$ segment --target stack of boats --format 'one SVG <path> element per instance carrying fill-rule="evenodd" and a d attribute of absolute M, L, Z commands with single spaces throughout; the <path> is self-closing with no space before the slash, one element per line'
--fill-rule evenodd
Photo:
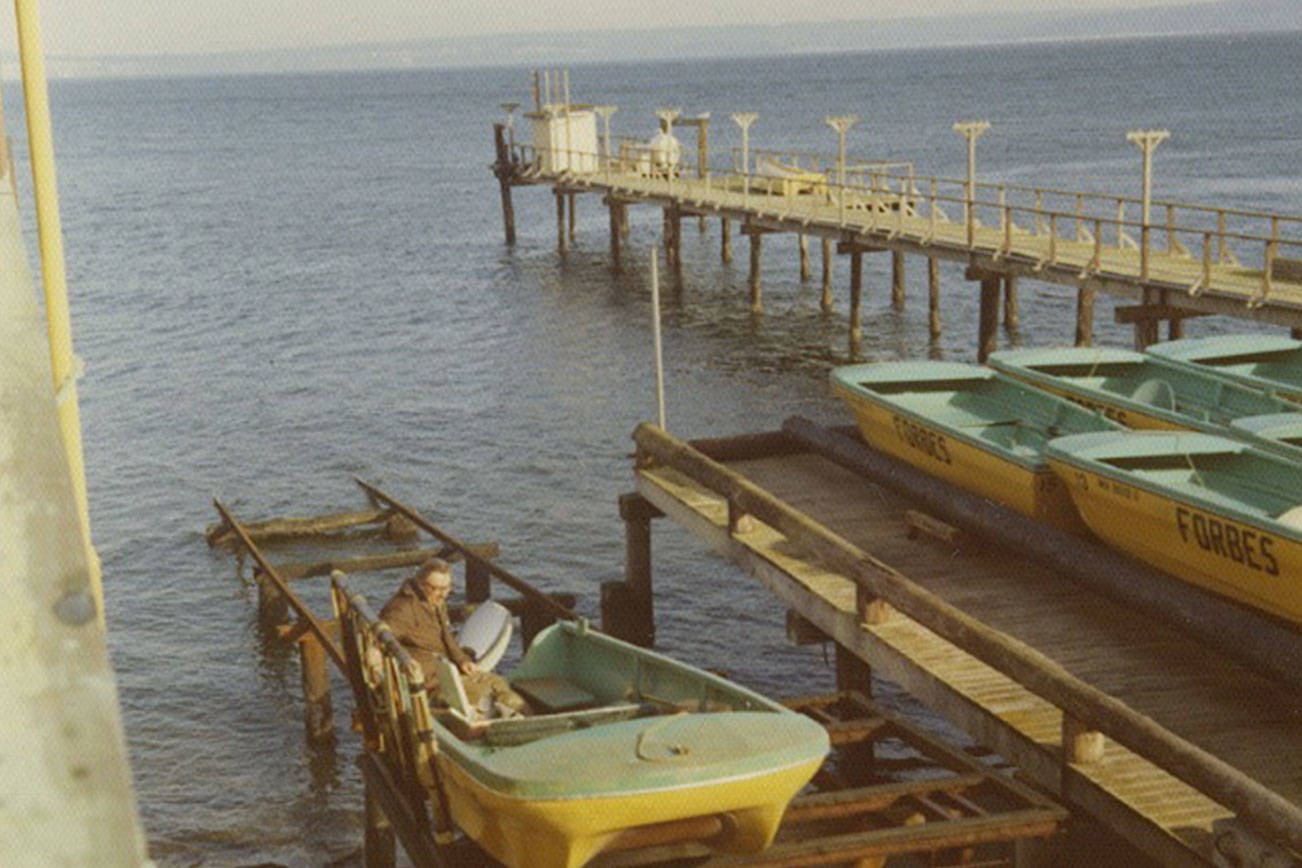
<path fill-rule="evenodd" d="M 832 389 L 851 406 L 867 444 L 959 486 L 1062 529 L 1093 532 L 1104 541 L 1182 579 L 1297 623 L 1302 623 L 1302 340 L 1264 335 L 1237 335 L 1172 341 L 1138 352 L 1101 348 L 1026 349 L 992 354 L 987 367 L 941 362 L 895 362 L 842 367 L 832 371 Z"/>

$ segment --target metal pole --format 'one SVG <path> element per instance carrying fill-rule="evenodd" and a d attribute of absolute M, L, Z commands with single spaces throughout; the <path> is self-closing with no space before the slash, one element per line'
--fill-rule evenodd
<path fill-rule="evenodd" d="M 1151 167 L 1152 153 L 1160 143 L 1169 138 L 1170 134 L 1169 130 L 1141 130 L 1128 132 L 1125 139 L 1141 148 L 1143 156 L 1142 195 L 1142 225 L 1147 228 L 1150 223 L 1151 183 Z"/>
<path fill-rule="evenodd" d="M 655 370 L 655 382 L 659 428 L 663 431 L 666 427 L 666 421 L 663 376 L 662 344 L 660 322 L 660 299 L 658 275 L 658 251 L 653 247 L 651 251 L 651 289 L 652 297 L 654 358 Z"/>
<path fill-rule="evenodd" d="M 990 127 L 990 123 L 986 121 L 962 121 L 954 124 L 953 129 L 965 137 L 967 144 L 967 186 L 964 219 L 968 229 L 968 242 L 970 246 L 974 241 L 976 192 L 975 187 L 975 157 L 976 141 L 979 136 Z"/>
<path fill-rule="evenodd" d="M 838 153 L 837 172 L 839 191 L 839 220 L 842 225 L 845 221 L 846 199 L 845 159 L 846 141 L 847 132 L 857 121 L 859 117 L 852 115 L 843 116 L 827 116 L 824 121 L 838 132 Z"/>
<path fill-rule="evenodd" d="M 749 182 L 748 139 L 748 132 L 749 128 L 757 118 L 758 114 L 754 112 L 739 112 L 730 114 L 731 119 L 742 129 L 743 164 L 742 169 L 744 186 L 743 191 L 743 207 L 747 207 L 750 183 Z"/>
<path fill-rule="evenodd" d="M 51 367 L 61 430 L 78 512 L 90 583 L 100 626 L 105 625 L 100 563 L 91 538 L 77 389 L 78 361 L 73 353 L 60 213 L 48 96 L 39 17 L 34 0 L 16 0 L 15 9 L 33 182 L 39 250 L 50 347 Z"/>

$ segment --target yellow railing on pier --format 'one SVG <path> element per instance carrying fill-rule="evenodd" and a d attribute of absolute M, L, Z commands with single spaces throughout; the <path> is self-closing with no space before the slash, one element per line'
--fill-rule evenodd
<path fill-rule="evenodd" d="M 1046 279 L 1105 277 L 1143 287 L 1159 286 L 1195 297 L 1207 293 L 1224 295 L 1253 309 L 1269 302 L 1302 309 L 1302 281 L 1293 262 L 1302 257 L 1302 216 L 1157 200 L 1149 203 L 1153 219 L 1144 223 L 1140 197 L 1013 184 L 975 183 L 969 199 L 968 180 L 916 175 L 910 163 L 847 161 L 843 173 L 833 158 L 799 152 L 753 150 L 741 164 L 749 168 L 698 166 L 687 152 L 674 156 L 646 145 L 624 142 L 611 153 L 545 152 L 527 145 L 515 145 L 520 180 L 602 189 L 617 196 L 671 201 L 688 208 L 874 236 L 880 241 L 942 246 L 998 260 L 1013 260 Z M 591 172 L 542 171 L 542 166 L 592 166 Z"/>

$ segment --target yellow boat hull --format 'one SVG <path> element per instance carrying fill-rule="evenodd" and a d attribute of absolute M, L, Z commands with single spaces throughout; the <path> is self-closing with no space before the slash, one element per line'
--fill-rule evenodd
<path fill-rule="evenodd" d="M 1037 471 L 1010 460 L 994 452 L 974 446 L 947 433 L 944 429 L 898 413 L 888 407 L 871 402 L 852 392 L 836 389 L 837 394 L 847 401 L 855 416 L 863 439 L 871 446 L 954 485 L 1007 506 L 1024 515 L 1068 531 L 1078 532 L 1086 530 L 1073 502 L 1058 476 L 1046 467 Z"/>
<path fill-rule="evenodd" d="M 821 766 L 822 757 L 782 769 L 771 770 L 744 777 L 658 791 L 569 798 L 537 799 L 515 798 L 487 787 L 443 754 L 437 759 L 454 823 L 485 850 L 506 865 L 534 868 L 578 868 L 630 829 L 689 818 L 727 815 L 723 833 L 706 843 L 722 852 L 758 852 L 771 842 L 789 802 Z"/>
<path fill-rule="evenodd" d="M 1061 475 L 1088 527 L 1105 542 L 1181 579 L 1297 623 L 1302 622 L 1302 545 L 1264 528 L 1223 516 L 1171 497 L 1162 496 L 1050 458 L 1050 466 Z"/>

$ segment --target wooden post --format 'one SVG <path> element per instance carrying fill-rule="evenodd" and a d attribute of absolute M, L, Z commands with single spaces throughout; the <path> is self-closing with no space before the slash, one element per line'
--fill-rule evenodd
<path fill-rule="evenodd" d="M 1018 305 L 1018 279 L 1016 275 L 1008 274 L 1003 278 L 1004 308 L 1004 326 L 1011 331 L 1018 331 L 1020 323 Z"/>
<path fill-rule="evenodd" d="M 288 599 L 279 591 L 274 582 L 259 569 L 254 572 L 254 579 L 258 589 L 258 621 L 262 627 L 272 629 L 288 622 Z"/>
<path fill-rule="evenodd" d="M 1302 326 L 1295 326 L 1290 329 L 1290 337 L 1295 340 L 1302 340 Z"/>
<path fill-rule="evenodd" d="M 620 231 L 623 238 L 627 239 L 629 235 L 630 231 L 628 212 L 628 203 L 622 202 L 619 206 Z"/>
<path fill-rule="evenodd" d="M 673 240 L 672 236 L 673 232 L 673 227 L 670 214 L 671 210 L 669 206 L 662 209 L 662 242 L 665 253 L 666 265 L 672 268 L 673 264 L 674 252 Z"/>
<path fill-rule="evenodd" d="M 306 630 L 299 641 L 301 661 L 301 678 L 305 707 L 304 711 L 307 739 L 310 744 L 323 744 L 333 742 L 335 738 L 333 715 L 325 649 L 314 633 Z"/>
<path fill-rule="evenodd" d="M 1103 758 L 1105 746 L 1103 733 L 1091 729 L 1085 724 L 1064 712 L 1062 719 L 1062 735 L 1063 759 L 1065 763 L 1080 764 L 1095 762 Z"/>
<path fill-rule="evenodd" d="M 849 353 L 852 357 L 859 351 L 861 340 L 861 310 L 862 288 L 862 262 L 863 254 L 861 248 L 855 247 L 851 252 L 851 274 L 850 297 Z"/>
<path fill-rule="evenodd" d="M 1085 283 L 1078 288 L 1075 345 L 1088 347 L 1092 345 L 1093 324 L 1094 316 L 1094 290 L 1092 285 Z"/>
<path fill-rule="evenodd" d="M 1134 348 L 1138 351 L 1142 351 L 1148 346 L 1159 341 L 1159 324 L 1158 320 L 1146 317 L 1136 321 L 1134 325 Z M 1160 291 L 1145 289 L 1142 294 L 1142 304 L 1147 305 L 1156 305 L 1161 304 L 1162 300 Z"/>
<path fill-rule="evenodd" d="M 993 274 L 987 274 L 980 277 L 980 304 L 977 361 L 983 364 L 997 348 L 997 335 L 1001 281 L 1000 276 Z"/>
<path fill-rule="evenodd" d="M 683 275 L 681 251 L 681 241 L 682 231 L 680 210 L 675 206 L 667 210 L 670 221 L 670 235 L 672 243 L 672 254 L 671 259 L 674 282 L 674 290 L 677 294 L 683 291 Z"/>
<path fill-rule="evenodd" d="M 835 684 L 837 690 L 856 690 L 871 696 L 871 669 L 869 665 L 847 648 L 838 643 L 835 646 Z"/>
<path fill-rule="evenodd" d="M 479 603 L 489 600 L 491 596 L 491 575 L 482 562 L 474 559 L 467 559 L 465 569 L 465 599 L 467 603 Z"/>
<path fill-rule="evenodd" d="M 832 271 L 831 267 L 832 257 L 832 242 L 830 238 L 824 237 L 821 244 L 822 252 L 822 283 L 821 310 L 825 313 L 831 312 L 833 306 L 832 285 Z"/>
<path fill-rule="evenodd" d="M 1168 340 L 1176 340 L 1184 337 L 1184 317 L 1173 317 L 1168 322 Z"/>
<path fill-rule="evenodd" d="M 805 234 L 801 233 L 798 236 L 799 263 L 800 277 L 801 282 L 809 281 L 811 275 L 809 258 L 808 239 Z"/>
<path fill-rule="evenodd" d="M 697 172 L 697 177 L 703 179 L 708 175 L 708 128 L 709 124 L 708 117 L 701 117 L 697 124 L 698 163 Z M 703 233 L 706 228 L 706 217 L 702 212 L 698 219 L 698 230 Z"/>
<path fill-rule="evenodd" d="M 395 833 L 371 782 L 367 781 L 364 788 L 364 810 L 365 824 L 363 857 L 364 861 L 364 868 L 393 868 L 396 864 Z"/>
<path fill-rule="evenodd" d="M 748 232 L 750 245 L 750 267 L 749 280 L 750 310 L 753 315 L 763 315 L 763 308 L 761 290 L 761 274 L 762 232 L 753 229 Z"/>
<path fill-rule="evenodd" d="M 497 122 L 494 126 L 496 157 L 494 170 L 499 182 L 506 245 L 513 245 L 516 241 L 511 186 L 510 180 L 512 172 L 511 156 L 505 135 L 503 124 Z"/>
<path fill-rule="evenodd" d="M 905 273 L 904 254 L 900 251 L 892 251 L 892 307 L 896 310 L 902 310 L 905 305 Z"/>
<path fill-rule="evenodd" d="M 601 616 L 604 629 L 619 638 L 644 647 L 652 647 L 655 629 L 652 589 L 651 548 L 651 520 L 663 514 L 639 494 L 627 493 L 618 498 L 620 515 L 625 524 L 625 579 L 621 582 L 604 582 L 601 587 Z"/>
<path fill-rule="evenodd" d="M 566 252 L 567 248 L 567 233 L 565 219 L 565 195 L 559 188 L 555 188 L 554 193 L 556 201 L 557 232 L 558 246 L 558 250 L 562 253 Z"/>
<path fill-rule="evenodd" d="M 612 264 L 612 270 L 616 273 L 622 273 L 621 248 L 620 203 L 614 200 L 609 200 L 610 251 Z"/>
<path fill-rule="evenodd" d="M 872 695 L 871 667 L 847 648 L 838 643 L 835 646 L 835 686 L 838 691 L 857 691 L 868 697 Z M 840 750 L 841 757 L 837 767 L 851 785 L 861 785 L 867 783 L 873 775 L 874 753 L 871 739 L 854 744 L 844 745 Z"/>
<path fill-rule="evenodd" d="M 721 220 L 721 261 L 729 264 L 732 260 L 732 251 L 730 225 L 730 220 L 724 216 Z"/>
<path fill-rule="evenodd" d="M 576 241 L 576 194 L 573 192 L 568 192 L 568 237 L 571 242 Z"/>
<path fill-rule="evenodd" d="M 936 341 L 940 338 L 942 330 L 942 324 L 940 308 L 940 287 L 939 260 L 934 257 L 928 257 L 929 324 L 929 334 L 932 341 Z"/>

